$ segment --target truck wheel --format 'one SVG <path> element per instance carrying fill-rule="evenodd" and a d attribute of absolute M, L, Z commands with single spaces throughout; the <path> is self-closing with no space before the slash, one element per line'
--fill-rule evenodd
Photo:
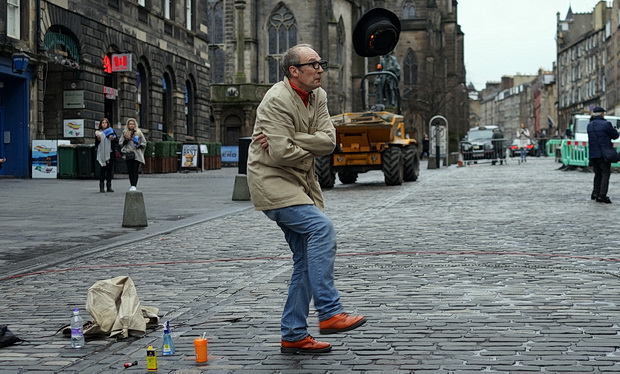
<path fill-rule="evenodd" d="M 405 182 L 412 181 L 416 181 L 419 175 L 420 163 L 419 155 L 416 147 L 412 146 L 406 146 L 403 150 L 403 155 L 404 171 L 403 178 Z"/>
<path fill-rule="evenodd" d="M 349 171 L 339 171 L 338 174 L 339 179 L 342 184 L 352 184 L 356 182 L 358 175 L 358 173 Z"/>
<path fill-rule="evenodd" d="M 320 186 L 325 189 L 334 187 L 335 180 L 335 176 L 332 171 L 331 162 L 331 155 L 315 158 L 315 170 Z"/>
<path fill-rule="evenodd" d="M 382 170 L 384 174 L 384 178 L 386 185 L 390 186 L 397 185 L 401 185 L 403 182 L 403 175 L 404 171 L 403 164 L 403 153 L 400 147 L 390 147 L 384 151 L 382 155 Z"/>

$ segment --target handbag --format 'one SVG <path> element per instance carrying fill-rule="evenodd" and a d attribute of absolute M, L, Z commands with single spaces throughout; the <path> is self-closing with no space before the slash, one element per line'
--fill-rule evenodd
<path fill-rule="evenodd" d="M 606 148 L 602 149 L 602 158 L 607 162 L 612 163 L 616 163 L 620 160 L 620 156 L 617 151 L 616 152 L 614 148 Z"/>
<path fill-rule="evenodd" d="M 135 160 L 135 154 L 132 150 L 131 152 L 125 152 L 124 155 L 125 160 Z"/>

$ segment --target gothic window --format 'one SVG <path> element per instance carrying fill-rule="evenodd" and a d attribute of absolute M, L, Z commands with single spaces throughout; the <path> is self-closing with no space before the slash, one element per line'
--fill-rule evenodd
<path fill-rule="evenodd" d="M 210 44 L 224 44 L 223 23 L 223 4 L 222 0 L 208 0 L 207 19 L 207 25 L 209 33 L 209 38 Z"/>
<path fill-rule="evenodd" d="M 294 15 L 290 11 L 287 7 L 280 3 L 270 17 L 268 27 L 268 54 L 267 52 L 268 66 L 269 82 L 274 83 L 282 79 L 284 74 L 279 67 L 279 63 L 282 55 L 287 49 L 297 44 L 297 27 Z"/>
<path fill-rule="evenodd" d="M 345 34 L 345 28 L 342 16 L 340 18 L 337 25 L 337 59 L 336 63 L 341 66 L 343 66 L 345 62 L 344 59 L 344 52 L 345 48 L 344 47 L 346 35 Z"/>
<path fill-rule="evenodd" d="M 413 0 L 405 0 L 403 3 L 403 8 L 402 6 L 403 12 L 403 19 L 411 19 L 415 18 L 416 13 L 415 6 Z"/>
<path fill-rule="evenodd" d="M 225 71 L 225 56 L 223 48 L 216 46 L 210 46 L 209 53 L 209 58 L 211 62 L 211 77 L 212 83 L 224 83 Z"/>
<path fill-rule="evenodd" d="M 224 52 L 223 45 L 224 41 L 223 12 L 223 0 L 208 0 L 207 25 L 209 32 L 209 57 L 211 64 L 211 79 L 213 83 L 224 83 L 225 69 Z"/>
<path fill-rule="evenodd" d="M 412 49 L 408 49 L 405 57 L 403 70 L 404 78 L 404 85 L 416 85 L 418 82 L 418 62 L 415 53 Z"/>

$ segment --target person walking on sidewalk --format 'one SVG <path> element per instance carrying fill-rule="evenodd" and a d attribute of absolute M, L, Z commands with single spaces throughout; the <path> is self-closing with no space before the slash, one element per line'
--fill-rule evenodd
<path fill-rule="evenodd" d="M 619 137 L 618 131 L 614 128 L 610 122 L 604 119 L 605 110 L 600 107 L 594 107 L 592 113 L 591 119 L 587 127 L 590 163 L 594 170 L 593 191 L 592 189 L 591 199 L 603 203 L 612 203 L 607 195 L 609 182 L 611 171 L 611 161 L 605 159 L 603 155 L 605 150 L 615 153 L 611 140 Z"/>
<path fill-rule="evenodd" d="M 120 142 L 121 147 L 121 152 L 126 161 L 130 183 L 130 187 L 129 191 L 137 191 L 137 186 L 140 164 L 145 164 L 144 149 L 146 145 L 146 140 L 141 130 L 139 129 L 137 121 L 133 118 L 129 118 L 126 123 Z"/>
<path fill-rule="evenodd" d="M 315 176 L 315 157 L 331 154 L 336 144 L 335 131 L 328 112 L 326 92 L 321 88 L 322 75 L 327 64 L 310 45 L 300 44 L 291 48 L 284 54 L 281 64 L 285 77 L 269 89 L 258 108 L 251 142 L 248 153 L 247 176 L 251 199 L 256 209 L 262 211 L 281 228 L 293 255 L 293 269 L 287 298 L 281 318 L 281 353 L 316 353 L 329 352 L 332 348 L 329 343 L 317 341 L 308 333 L 308 318 L 311 299 L 318 313 L 320 334 L 331 334 L 355 329 L 366 322 L 365 317 L 346 314 L 334 283 L 334 264 L 336 253 L 336 234 L 332 221 L 323 213 L 324 203 L 321 189 Z"/>
<path fill-rule="evenodd" d="M 104 182 L 106 182 L 107 192 L 115 192 L 112 188 L 112 181 L 117 148 L 118 146 L 118 139 L 107 118 L 103 118 L 100 122 L 100 126 L 99 130 L 95 132 L 96 138 L 95 137 L 96 158 L 101 167 L 99 181 L 99 188 L 101 193 L 105 193 L 104 186 Z"/>
<path fill-rule="evenodd" d="M 526 162 L 527 150 L 527 148 L 526 148 L 529 143 L 530 138 L 530 134 L 529 129 L 524 125 L 526 124 L 522 123 L 521 122 L 520 127 L 517 131 L 517 139 L 519 140 L 520 158 L 520 162 Z"/>

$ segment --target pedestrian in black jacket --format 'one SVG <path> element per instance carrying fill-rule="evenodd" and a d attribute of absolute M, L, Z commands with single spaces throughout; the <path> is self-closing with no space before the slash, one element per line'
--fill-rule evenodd
<path fill-rule="evenodd" d="M 618 131 L 612 126 L 610 122 L 604 119 L 605 110 L 599 106 L 592 109 L 593 114 L 587 127 L 590 164 L 593 166 L 594 172 L 593 190 L 591 195 L 591 199 L 603 203 L 612 203 L 607 195 L 612 162 L 604 157 L 604 150 L 613 150 L 612 139 L 617 139 L 619 135 Z"/>

